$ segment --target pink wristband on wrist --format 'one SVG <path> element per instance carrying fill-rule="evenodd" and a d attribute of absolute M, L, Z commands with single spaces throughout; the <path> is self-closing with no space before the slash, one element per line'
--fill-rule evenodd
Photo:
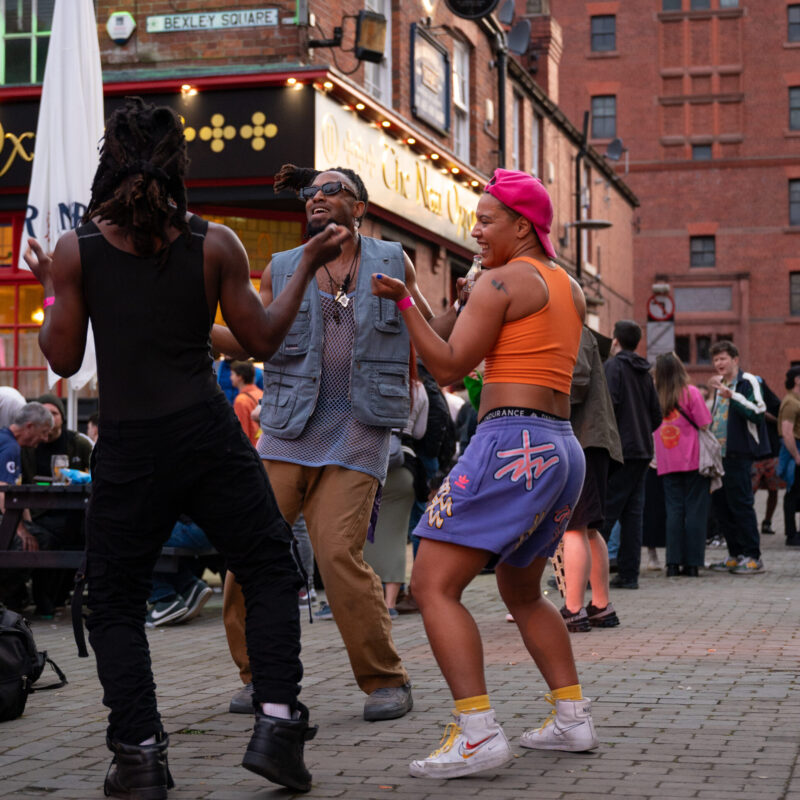
<path fill-rule="evenodd" d="M 406 309 L 415 305 L 414 299 L 410 294 L 397 302 L 397 308 L 402 311 Z"/>
<path fill-rule="evenodd" d="M 43 303 L 43 307 L 46 308 L 54 304 L 55 300 L 55 296 L 47 296 L 49 297 L 45 297 Z"/>

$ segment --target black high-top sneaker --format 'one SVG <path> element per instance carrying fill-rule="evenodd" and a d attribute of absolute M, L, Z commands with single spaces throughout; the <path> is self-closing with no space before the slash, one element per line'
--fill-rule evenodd
<path fill-rule="evenodd" d="M 311 776 L 304 762 L 304 744 L 316 735 L 318 727 L 308 725 L 309 711 L 304 705 L 298 703 L 299 718 L 293 719 L 285 719 L 266 715 L 257 710 L 254 731 L 241 764 L 246 768 L 274 783 L 305 793 L 311 789 Z"/>
<path fill-rule="evenodd" d="M 121 798 L 123 800 L 166 800 L 168 789 L 175 787 L 168 767 L 167 752 L 169 739 L 167 734 L 163 732 L 158 735 L 155 745 L 130 745 L 106 739 L 107 745 L 114 755 L 105 780 L 104 792 L 107 797 Z"/>

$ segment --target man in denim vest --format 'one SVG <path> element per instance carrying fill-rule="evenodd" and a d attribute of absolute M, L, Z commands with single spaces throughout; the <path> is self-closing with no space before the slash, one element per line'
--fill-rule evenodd
<path fill-rule="evenodd" d="M 412 708 L 411 686 L 391 638 L 391 624 L 378 577 L 363 560 L 362 552 L 377 490 L 386 478 L 390 429 L 405 426 L 409 410 L 408 372 L 409 338 L 395 303 L 372 295 L 369 276 L 377 270 L 404 280 L 426 319 L 434 316 L 416 284 L 414 266 L 399 244 L 361 236 L 358 231 L 369 201 L 363 182 L 353 170 L 338 168 L 323 172 L 286 165 L 276 177 L 275 189 L 295 189 L 306 202 L 307 236 L 311 238 L 333 221 L 349 229 L 353 237 L 344 243 L 340 257 L 327 263 L 307 290 L 296 319 L 275 356 L 265 366 L 260 438 L 258 448 L 282 513 L 290 524 L 303 512 L 332 613 L 342 635 L 358 686 L 367 694 L 363 718 L 376 721 L 401 717 Z M 243 634 L 244 608 L 238 586 L 230 572 L 225 587 L 224 615 L 230 650 L 245 685 L 233 698 L 230 711 L 249 710 L 250 672 Z M 261 280 L 261 293 L 265 307 L 280 293 L 299 263 L 303 248 L 275 254 Z M 215 330 L 214 344 L 227 353 L 244 353 L 226 331 Z M 450 310 L 437 319 L 437 328 L 446 336 L 455 322 L 455 312 Z"/>

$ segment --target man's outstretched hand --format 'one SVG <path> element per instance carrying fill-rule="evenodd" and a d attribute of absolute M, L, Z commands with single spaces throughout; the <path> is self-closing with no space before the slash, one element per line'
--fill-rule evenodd
<path fill-rule="evenodd" d="M 48 287 L 52 284 L 51 278 L 52 256 L 45 252 L 37 240 L 33 238 L 28 238 L 28 247 L 23 256 L 25 262 L 28 266 L 33 274 L 43 286 Z"/>

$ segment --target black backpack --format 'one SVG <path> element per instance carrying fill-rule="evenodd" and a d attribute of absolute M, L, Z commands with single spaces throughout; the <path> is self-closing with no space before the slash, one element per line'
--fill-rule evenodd
<path fill-rule="evenodd" d="M 67 683 L 67 679 L 55 663 L 47 657 L 46 651 L 37 651 L 32 632 L 26 621 L 17 613 L 0 607 L 0 722 L 16 719 L 23 714 L 28 696 L 34 689 L 33 685 L 39 678 L 46 663 L 50 664 L 60 679 L 57 683 L 36 689 L 53 689 L 62 687 Z"/>
<path fill-rule="evenodd" d="M 429 458 L 436 457 L 439 463 L 439 476 L 446 475 L 452 465 L 456 450 L 457 439 L 455 425 L 452 419 L 446 399 L 436 381 L 426 368 L 418 361 L 418 374 L 428 396 L 429 402 L 428 422 L 425 434 L 418 444 L 418 453 Z M 437 477 L 436 489 L 440 479 Z"/>

